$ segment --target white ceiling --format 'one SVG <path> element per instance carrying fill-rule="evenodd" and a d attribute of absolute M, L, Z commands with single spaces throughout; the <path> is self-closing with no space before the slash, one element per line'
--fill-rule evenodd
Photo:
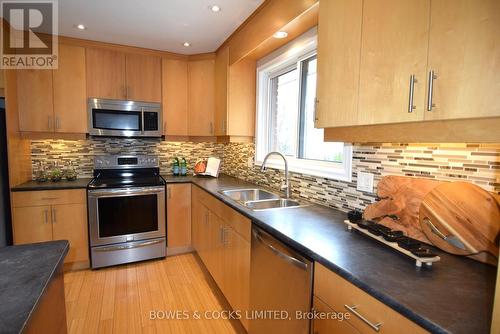
<path fill-rule="evenodd" d="M 168 51 L 184 54 L 195 54 L 215 51 L 225 40 L 264 0 L 59 0 L 59 35 Z M 212 12 L 209 7 L 214 4 L 218 5 L 223 9 L 217 13 Z M 88 29 L 82 31 L 74 27 L 78 24 L 84 24 Z M 185 41 L 191 43 L 190 48 L 182 46 Z"/>

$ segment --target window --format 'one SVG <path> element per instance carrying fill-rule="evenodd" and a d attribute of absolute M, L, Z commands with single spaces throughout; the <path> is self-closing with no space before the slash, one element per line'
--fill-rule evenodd
<path fill-rule="evenodd" d="M 279 151 L 287 157 L 291 171 L 318 176 L 350 181 L 351 173 L 352 146 L 342 143 L 324 142 L 323 129 L 314 128 L 317 71 L 316 42 L 316 28 L 305 34 L 259 61 L 258 66 L 258 106 L 256 164 L 260 166 L 266 154 L 272 151 Z M 278 159 L 269 158 L 269 167 L 283 168 L 283 163 Z"/>

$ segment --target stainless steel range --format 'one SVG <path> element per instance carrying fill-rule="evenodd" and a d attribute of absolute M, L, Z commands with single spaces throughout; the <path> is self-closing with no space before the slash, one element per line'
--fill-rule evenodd
<path fill-rule="evenodd" d="M 165 180 L 160 176 L 158 158 L 154 156 L 99 156 L 94 159 L 94 179 L 88 184 L 88 203 L 91 267 L 96 268 L 157 258 L 166 257 L 166 221 Z"/>

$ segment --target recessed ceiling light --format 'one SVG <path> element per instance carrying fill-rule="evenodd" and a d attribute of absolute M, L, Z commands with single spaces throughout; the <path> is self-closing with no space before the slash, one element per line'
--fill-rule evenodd
<path fill-rule="evenodd" d="M 273 34 L 274 39 L 275 38 L 282 39 L 287 37 L 288 35 L 288 33 L 284 31 L 279 31 Z"/>
<path fill-rule="evenodd" d="M 190 43 L 188 42 L 184 42 L 183 45 L 185 47 L 189 47 L 190 45 Z"/>
<path fill-rule="evenodd" d="M 212 12 L 220 12 L 221 10 L 221 8 L 217 5 L 213 5 L 209 6 L 209 7 Z"/>
<path fill-rule="evenodd" d="M 85 30 L 86 28 L 83 24 L 80 24 L 76 25 L 76 29 L 77 28 L 81 30 Z"/>

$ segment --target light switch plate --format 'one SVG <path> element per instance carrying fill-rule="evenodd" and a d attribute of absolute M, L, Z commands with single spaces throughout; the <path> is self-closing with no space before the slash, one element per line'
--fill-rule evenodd
<path fill-rule="evenodd" d="M 370 173 L 362 172 L 358 172 L 357 177 L 357 190 L 367 192 L 373 192 L 374 180 L 374 174 Z"/>

